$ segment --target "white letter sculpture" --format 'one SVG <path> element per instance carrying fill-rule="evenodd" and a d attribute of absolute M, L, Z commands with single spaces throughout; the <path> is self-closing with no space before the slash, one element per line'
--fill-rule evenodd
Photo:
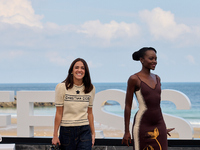
<path fill-rule="evenodd" d="M 18 91 L 17 94 L 17 136 L 20 137 L 33 137 L 34 135 L 34 126 L 53 126 L 54 120 L 54 116 L 35 116 L 34 113 L 34 102 L 54 102 L 55 96 L 55 92 L 53 91 Z"/>
<path fill-rule="evenodd" d="M 175 129 L 179 134 L 179 139 L 192 139 L 193 137 L 193 129 L 190 123 L 186 120 L 182 118 L 173 115 L 165 114 L 164 112 L 163 116 L 164 116 L 165 123 L 166 121 L 166 126 L 169 128 L 175 128 Z M 166 89 L 167 90 L 162 90 L 161 99 L 163 101 L 165 100 L 173 102 L 176 106 L 177 110 L 178 109 L 186 110 L 191 108 L 191 103 L 188 97 L 183 93 L 179 91 L 174 90 L 170 90 Z"/>
<path fill-rule="evenodd" d="M 107 100 L 112 100 L 118 102 L 121 106 L 122 109 L 124 109 L 125 103 L 125 91 L 119 90 L 114 90 L 109 89 L 111 90 L 105 90 L 100 92 L 95 95 L 94 106 L 94 117 L 96 122 L 110 126 L 120 130 L 124 131 L 124 120 L 123 116 L 121 116 L 111 113 L 107 112 L 103 109 L 102 108 Z M 192 139 L 193 137 L 193 129 L 190 124 L 190 123 L 185 120 L 185 119 L 171 115 L 165 114 L 163 114 L 166 125 L 169 128 L 175 128 L 175 129 L 179 134 L 179 139 Z M 190 109 L 191 105 L 189 98 L 184 94 L 178 91 L 172 90 L 162 90 L 161 99 L 161 100 L 165 100 L 173 102 L 176 105 L 177 109 Z M 137 104 L 135 99 L 133 97 L 133 101 L 132 108 L 133 109 L 137 108 Z M 130 125 L 130 130 L 132 130 L 132 122 L 133 120 L 131 118 Z"/>
<path fill-rule="evenodd" d="M 124 109 L 125 103 L 125 95 L 126 95 L 125 91 L 113 89 L 108 89 L 110 90 L 105 90 L 98 93 L 95 96 L 94 104 L 93 108 L 94 114 L 94 118 L 96 122 L 107 125 L 114 128 L 119 129 L 124 131 L 124 117 L 122 116 L 107 112 L 102 108 L 104 105 L 106 101 L 111 100 L 118 102 L 121 106 L 122 109 Z M 134 98 L 133 100 L 132 109 L 136 108 L 137 106 L 137 104 Z M 132 127 L 132 122 L 130 122 L 130 131 Z"/>
<path fill-rule="evenodd" d="M 14 100 L 14 91 L 0 91 L 0 102 L 13 102 Z M 0 127 L 6 126 L 11 124 L 11 115 L 0 115 Z"/>

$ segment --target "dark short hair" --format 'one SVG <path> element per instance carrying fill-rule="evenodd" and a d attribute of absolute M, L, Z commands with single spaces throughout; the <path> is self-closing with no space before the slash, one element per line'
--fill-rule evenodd
<path fill-rule="evenodd" d="M 67 77 L 63 82 L 65 83 L 66 87 L 67 90 L 72 88 L 74 84 L 73 79 L 73 73 L 72 75 L 73 68 L 76 62 L 81 61 L 83 63 L 85 70 L 85 76 L 83 78 L 83 83 L 85 87 L 84 91 L 85 93 L 89 93 L 93 88 L 93 84 L 92 86 L 90 75 L 89 68 L 85 60 L 81 58 L 78 58 L 74 60 L 71 64 L 70 68 L 69 68 Z"/>
<path fill-rule="evenodd" d="M 139 58 L 144 58 L 144 56 L 146 52 L 146 51 L 151 50 L 152 50 L 156 53 L 158 52 L 152 47 L 144 47 L 139 50 L 133 53 L 132 56 L 133 60 L 139 61 L 141 59 Z"/>

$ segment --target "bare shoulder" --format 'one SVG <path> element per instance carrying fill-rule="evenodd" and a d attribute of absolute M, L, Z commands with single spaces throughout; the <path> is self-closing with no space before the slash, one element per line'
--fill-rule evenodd
<path fill-rule="evenodd" d="M 139 80 L 136 74 L 134 74 L 130 76 L 128 80 L 128 84 L 132 86 L 138 86 Z"/>
<path fill-rule="evenodd" d="M 157 77 L 160 82 L 161 80 L 161 78 L 156 74 L 151 74 L 155 76 L 156 79 Z"/>
<path fill-rule="evenodd" d="M 161 78 L 157 75 L 156 75 L 160 82 Z"/>

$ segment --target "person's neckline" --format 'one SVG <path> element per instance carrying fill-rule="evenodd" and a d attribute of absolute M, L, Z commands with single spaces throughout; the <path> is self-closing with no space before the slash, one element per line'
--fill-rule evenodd
<path fill-rule="evenodd" d="M 147 85 L 147 86 L 153 90 L 155 90 L 157 86 L 158 82 L 155 82 L 157 83 L 153 86 L 155 87 L 152 87 L 145 82 L 141 80 L 141 82 L 142 82 Z"/>
<path fill-rule="evenodd" d="M 156 83 L 155 83 L 154 87 L 150 86 L 149 84 L 142 80 L 140 76 L 137 74 L 136 75 L 142 83 L 146 84 L 148 87 L 154 90 L 156 89 L 158 82 L 157 75 L 155 75 L 156 79 Z"/>
<path fill-rule="evenodd" d="M 74 86 L 79 88 L 83 86 L 85 84 L 81 83 L 83 84 L 79 85 L 74 84 Z"/>

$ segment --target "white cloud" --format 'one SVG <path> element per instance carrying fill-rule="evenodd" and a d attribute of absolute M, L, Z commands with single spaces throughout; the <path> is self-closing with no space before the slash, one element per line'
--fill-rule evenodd
<path fill-rule="evenodd" d="M 6 59 L 14 59 L 20 57 L 25 55 L 23 54 L 25 54 L 23 50 L 13 50 L 5 51 L 6 50 L 0 52 L 0 56 L 1 60 Z"/>
<path fill-rule="evenodd" d="M 189 62 L 189 63 L 194 64 L 195 64 L 195 60 L 193 56 L 191 55 L 187 55 L 186 58 Z"/>
<path fill-rule="evenodd" d="M 50 52 L 46 53 L 46 58 L 48 58 L 48 60 L 52 63 L 57 65 L 62 66 L 70 65 L 71 63 L 74 59 L 74 57 L 70 56 L 65 57 L 61 56 L 58 52 Z"/>
<path fill-rule="evenodd" d="M 95 37 L 103 39 L 108 40 L 108 41 L 112 39 L 126 37 L 130 37 L 137 36 L 139 33 L 140 28 L 139 27 L 137 24 L 133 23 L 129 24 L 124 22 L 118 23 L 116 21 L 112 21 L 109 23 L 102 24 L 99 20 L 95 20 L 93 21 L 88 21 L 81 25 L 81 29 L 77 31 L 79 32 L 77 33 L 83 33 L 87 35 L 89 37 Z"/>
<path fill-rule="evenodd" d="M 173 14 L 169 11 L 165 11 L 160 8 L 154 8 L 152 11 L 146 10 L 140 12 L 139 14 L 143 21 L 146 22 L 149 28 L 151 33 L 156 39 L 161 38 L 163 38 L 171 40 L 175 39 L 179 37 L 183 34 L 191 32 L 191 28 L 184 24 L 177 24 L 175 21 L 174 14 Z"/>
<path fill-rule="evenodd" d="M 32 7 L 31 2 L 28 0 L 1 0 L 0 3 L 0 22 L 11 24 L 21 24 L 26 25 L 32 27 L 37 27 L 41 28 L 43 27 L 41 22 L 39 21 L 44 17 L 40 15 L 36 15 L 33 8 Z"/>
<path fill-rule="evenodd" d="M 95 63 L 91 61 L 86 62 L 88 63 L 89 68 L 97 68 L 102 66 L 102 64 L 100 63 Z"/>
<path fill-rule="evenodd" d="M 60 26 L 55 23 L 49 22 L 48 21 L 45 25 L 46 28 L 49 29 L 59 30 L 60 28 Z"/>

